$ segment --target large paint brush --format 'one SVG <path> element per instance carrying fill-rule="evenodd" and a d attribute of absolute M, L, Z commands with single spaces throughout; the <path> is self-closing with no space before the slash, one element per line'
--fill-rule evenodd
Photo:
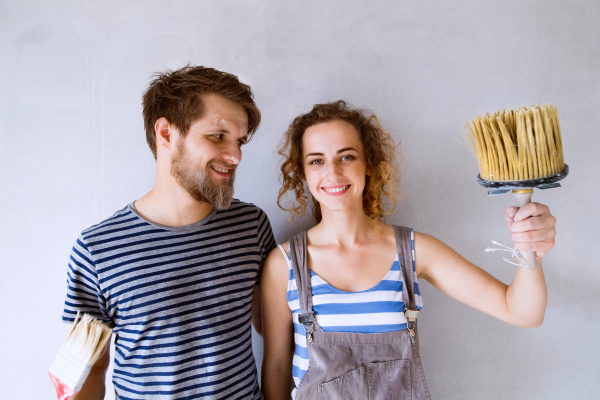
<path fill-rule="evenodd" d="M 530 202 L 534 188 L 547 189 L 561 186 L 558 182 L 568 175 L 568 167 L 564 162 L 561 133 L 556 106 L 550 104 L 544 104 L 540 106 L 520 107 L 516 110 L 500 110 L 491 115 L 478 116 L 466 124 L 467 138 L 476 156 L 480 172 L 478 179 L 479 184 L 489 189 L 488 195 L 504 194 L 512 190 L 520 207 Z M 528 270 L 537 269 L 536 253 L 520 251 L 519 265 Z"/>
<path fill-rule="evenodd" d="M 49 371 L 50 378 L 56 389 L 59 400 L 64 400 L 76 394 L 80 391 L 92 368 L 96 362 L 104 353 L 106 345 L 112 334 L 112 330 L 106 325 L 87 314 L 83 314 L 83 318 L 79 319 L 80 314 L 78 313 L 71 330 L 66 340 L 50 368 Z"/>

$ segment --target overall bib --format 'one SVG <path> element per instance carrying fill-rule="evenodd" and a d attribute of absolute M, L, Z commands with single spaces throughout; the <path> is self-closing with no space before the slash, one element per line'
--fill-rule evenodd
<path fill-rule="evenodd" d="M 405 315 L 408 321 L 408 329 L 393 332 L 379 333 L 324 332 L 318 323 L 313 312 L 312 293 L 310 274 L 307 264 L 307 241 L 306 231 L 297 235 L 289 240 L 292 265 L 296 281 L 301 313 L 298 319 L 305 329 L 309 361 L 308 369 L 297 387 L 295 399 L 300 400 L 330 399 L 393 400 L 431 400 L 427 386 L 418 350 L 416 319 L 418 315 L 414 301 L 414 275 L 412 265 L 411 232 L 410 228 L 394 227 L 399 261 L 401 266 L 403 281 L 403 298 L 406 309 Z"/>

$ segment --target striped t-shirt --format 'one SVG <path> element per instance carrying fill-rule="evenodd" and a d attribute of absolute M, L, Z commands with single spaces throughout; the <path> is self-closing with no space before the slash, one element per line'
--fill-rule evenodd
<path fill-rule="evenodd" d="M 313 310 L 316 319 L 324 332 L 379 333 L 397 331 L 407 328 L 407 321 L 404 315 L 405 307 L 403 297 L 403 275 L 397 254 L 390 269 L 381 281 L 376 285 L 368 290 L 357 292 L 347 292 L 333 287 L 310 269 L 312 294 L 313 298 Z M 289 255 L 279 246 L 284 253 L 289 269 L 289 276 L 287 292 L 287 302 L 293 317 L 295 349 L 293 359 L 292 376 L 297 387 L 308 368 L 309 358 L 304 327 L 298 320 L 298 316 L 301 314 L 295 276 Z M 414 234 L 411 229 L 412 267 L 414 278 L 414 300 L 418 310 L 422 309 L 422 301 L 417 281 L 414 258 Z"/>
<path fill-rule="evenodd" d="M 251 319 L 252 294 L 266 255 L 274 245 L 270 224 L 264 212 L 256 206 L 235 200 L 230 208 L 223 211 L 213 210 L 204 220 L 182 227 L 159 226 L 144 219 L 129 205 L 101 223 L 83 231 L 74 245 L 68 266 L 67 293 L 62 319 L 67 322 L 73 321 L 77 311 L 86 312 L 112 325 L 116 336 L 113 381 L 119 400 L 140 399 L 190 399 L 203 398 L 260 399 L 260 394 L 252 350 Z"/>

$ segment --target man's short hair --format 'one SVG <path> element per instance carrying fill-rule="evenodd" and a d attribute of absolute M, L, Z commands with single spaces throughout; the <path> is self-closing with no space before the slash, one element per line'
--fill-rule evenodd
<path fill-rule="evenodd" d="M 157 157 L 155 124 L 157 120 L 163 117 L 176 128 L 183 137 L 187 134 L 190 126 L 193 121 L 203 116 L 205 107 L 201 96 L 212 92 L 239 104 L 245 109 L 248 115 L 248 139 L 249 141 L 257 129 L 261 118 L 261 114 L 253 99 L 253 95 L 249 86 L 240 82 L 237 76 L 211 68 L 189 65 L 174 71 L 168 70 L 163 73 L 157 73 L 153 75 L 154 79 L 143 96 L 143 115 L 147 142 L 155 158 Z"/>

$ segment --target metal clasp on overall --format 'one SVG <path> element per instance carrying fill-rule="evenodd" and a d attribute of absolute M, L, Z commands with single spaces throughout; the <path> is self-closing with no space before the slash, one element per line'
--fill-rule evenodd
<path fill-rule="evenodd" d="M 414 343 L 414 339 L 415 333 L 414 329 L 417 319 L 419 315 L 420 311 L 415 309 L 406 309 L 404 313 L 406 320 L 407 318 L 408 332 L 412 343 Z"/>
<path fill-rule="evenodd" d="M 310 313 L 308 314 L 299 314 L 298 319 L 299 323 L 303 324 L 306 334 L 306 338 L 308 342 L 312 342 L 313 340 L 314 324 L 315 318 L 314 314 Z"/>

